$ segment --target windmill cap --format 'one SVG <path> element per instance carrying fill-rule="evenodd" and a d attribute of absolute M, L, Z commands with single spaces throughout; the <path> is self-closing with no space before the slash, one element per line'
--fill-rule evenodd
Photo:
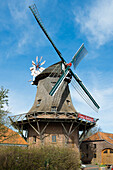
<path fill-rule="evenodd" d="M 36 77 L 34 83 L 34 85 L 37 85 L 38 84 L 38 80 L 39 82 L 40 80 L 45 78 L 49 76 L 51 76 L 51 78 L 54 73 L 54 75 L 57 74 L 55 75 L 60 76 L 60 74 L 59 74 L 58 75 L 58 70 L 59 68 L 59 73 L 61 72 L 61 65 L 62 61 L 58 62 L 52 65 L 47 68 L 41 73 L 37 76 Z M 55 70 L 55 68 L 56 68 L 56 69 Z"/>

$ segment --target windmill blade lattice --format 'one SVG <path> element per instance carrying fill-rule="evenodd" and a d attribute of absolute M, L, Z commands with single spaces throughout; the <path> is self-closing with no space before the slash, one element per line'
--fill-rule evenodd
<path fill-rule="evenodd" d="M 65 61 L 62 56 L 61 53 L 57 48 L 48 34 L 45 28 L 44 27 L 44 26 L 40 18 L 40 16 L 37 8 L 35 4 L 31 5 L 33 6 L 29 6 L 30 9 L 34 16 L 40 27 L 50 42 L 57 53 L 63 62 L 65 63 Z"/>
<path fill-rule="evenodd" d="M 73 63 L 74 69 L 75 69 L 80 62 L 86 55 L 88 53 L 85 47 L 84 48 L 84 44 L 81 45 L 81 46 L 75 54 L 73 58 L 72 59 L 71 63 Z"/>
<path fill-rule="evenodd" d="M 82 88 L 78 83 L 79 82 L 75 81 L 75 79 L 72 79 L 71 84 L 73 87 L 83 99 L 91 108 L 97 112 L 98 112 L 98 110 L 97 105 L 96 107 L 92 101 L 85 92 Z"/>

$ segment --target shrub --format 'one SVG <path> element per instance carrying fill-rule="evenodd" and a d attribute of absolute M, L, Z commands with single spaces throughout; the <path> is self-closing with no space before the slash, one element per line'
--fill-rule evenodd
<path fill-rule="evenodd" d="M 26 170 L 30 169 L 31 170 L 69 170 L 75 170 L 79 169 L 79 154 L 78 152 L 68 148 L 64 147 L 63 148 L 59 147 L 53 147 L 49 146 L 45 147 L 46 146 L 39 148 L 33 148 L 27 149 L 29 148 L 13 147 L 0 147 L 0 168 L 4 170 L 18 170 L 22 169 Z"/>

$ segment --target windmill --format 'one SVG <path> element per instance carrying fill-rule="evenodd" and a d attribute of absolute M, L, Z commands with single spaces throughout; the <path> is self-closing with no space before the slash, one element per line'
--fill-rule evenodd
<path fill-rule="evenodd" d="M 61 53 L 57 48 L 48 34 L 46 30 L 43 25 L 39 15 L 39 13 L 35 4 L 31 6 L 29 6 L 29 7 L 34 16 L 40 27 L 46 36 L 57 53 L 60 58 L 62 62 L 62 73 L 60 77 L 52 89 L 50 90 L 49 94 L 53 97 L 58 90 L 63 82 L 69 74 L 73 77 L 72 85 L 83 98 L 87 103 L 88 104 L 97 112 L 100 107 L 92 96 L 82 82 L 77 75 L 78 74 L 73 73 L 72 69 L 70 68 L 72 65 L 73 63 L 74 69 L 75 69 L 79 63 L 87 53 L 87 51 L 83 43 L 81 46 L 75 54 L 70 63 L 67 63 L 63 57 L 62 57 Z"/>
<path fill-rule="evenodd" d="M 73 65 L 75 69 L 79 63 L 87 53 L 87 51 L 83 43 L 75 54 L 70 63 L 67 63 L 62 56 L 59 50 L 58 50 L 48 34 L 39 18 L 38 11 L 35 4 L 29 7 L 33 14 L 36 20 L 45 34 L 57 53 L 61 60 L 61 61 L 54 64 L 48 67 L 42 71 L 41 68 L 45 61 L 41 63 L 42 57 L 38 60 L 38 57 L 36 57 L 36 63 L 32 60 L 32 67 L 30 69 L 33 76 L 33 80 L 32 84 L 37 86 L 37 90 L 35 99 L 34 103 L 31 108 L 27 113 L 11 116 L 9 117 L 13 126 L 29 141 L 30 146 L 35 143 L 38 147 L 41 144 L 56 144 L 60 146 L 64 146 L 64 145 L 75 148 L 79 148 L 79 145 L 90 129 L 95 126 L 98 119 L 95 119 L 91 117 L 78 113 L 74 107 L 72 103 L 69 86 L 70 81 L 72 85 L 85 100 L 87 103 L 97 110 L 99 109 L 99 106 L 83 84 L 77 75 L 73 73 L 71 69 L 71 65 Z"/>

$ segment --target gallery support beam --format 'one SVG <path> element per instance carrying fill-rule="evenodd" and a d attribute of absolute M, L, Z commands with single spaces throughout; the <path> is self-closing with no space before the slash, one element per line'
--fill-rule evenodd
<path fill-rule="evenodd" d="M 44 136 L 44 132 L 47 127 L 49 123 L 48 121 L 45 126 L 44 126 L 42 130 L 41 130 L 38 120 L 37 122 L 37 128 L 35 128 L 29 121 L 29 124 L 32 128 L 40 137 L 41 142 L 43 145 L 43 141 L 44 137 L 43 134 Z"/>
<path fill-rule="evenodd" d="M 82 142 L 85 138 L 92 127 L 88 129 L 83 131 L 79 138 L 79 146 L 80 146 Z"/>
<path fill-rule="evenodd" d="M 21 131 L 16 124 L 17 123 L 14 123 L 12 119 L 9 117 L 10 120 L 12 125 L 15 127 L 15 130 L 16 128 L 25 140 L 25 138 L 23 134 L 23 130 Z M 22 127 L 22 129 L 23 129 L 23 128 Z"/>
<path fill-rule="evenodd" d="M 72 122 L 69 128 L 69 131 L 61 121 L 61 124 L 64 130 L 66 138 L 67 138 L 67 144 L 69 139 L 69 138 L 74 131 L 79 127 L 82 122 L 81 120 L 72 130 L 73 125 L 74 127 L 74 122 Z"/>

